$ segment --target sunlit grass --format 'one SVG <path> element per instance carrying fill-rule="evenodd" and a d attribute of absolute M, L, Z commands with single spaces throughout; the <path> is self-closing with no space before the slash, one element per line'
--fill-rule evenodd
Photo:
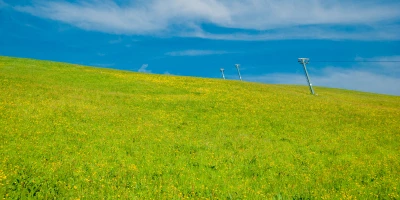
<path fill-rule="evenodd" d="M 27 197 L 44 198 L 64 197 L 69 198 L 104 198 L 157 199 L 204 198 L 235 199 L 296 198 L 349 199 L 400 199 L 400 97 L 324 88 L 316 88 L 318 96 L 309 95 L 307 86 L 283 86 L 187 77 L 153 75 L 34 60 L 0 57 L 0 197 L 9 198 Z"/>

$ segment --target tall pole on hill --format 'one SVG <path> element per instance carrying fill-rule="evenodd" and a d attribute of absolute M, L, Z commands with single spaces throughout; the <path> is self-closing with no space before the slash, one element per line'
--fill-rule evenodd
<path fill-rule="evenodd" d="M 242 82 L 242 77 L 241 76 L 239 66 L 240 68 L 240 64 L 235 64 L 235 66 L 238 72 L 239 78 Z"/>
<path fill-rule="evenodd" d="M 220 68 L 220 70 L 222 74 L 222 77 L 225 81 L 224 69 L 225 68 Z"/>
<path fill-rule="evenodd" d="M 309 75 L 307 71 L 306 64 L 310 63 L 309 62 L 309 58 L 298 58 L 298 62 L 303 65 L 303 66 L 307 80 L 310 90 L 311 94 L 314 95 L 315 95 L 315 93 L 313 89 L 312 84 L 310 80 Z"/>

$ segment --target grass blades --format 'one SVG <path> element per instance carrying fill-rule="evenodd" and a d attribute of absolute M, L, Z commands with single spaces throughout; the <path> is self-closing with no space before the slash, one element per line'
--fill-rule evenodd
<path fill-rule="evenodd" d="M 317 87 L 318 96 L 309 95 L 307 86 L 274 85 L 212 79 L 157 75 L 88 67 L 62 63 L 6 57 L 0 57 L 0 197 L 8 199 L 31 197 L 41 199 L 59 198 L 78 199 L 121 198 L 128 199 L 182 199 L 186 198 L 225 199 L 396 199 L 400 198 L 400 97 Z"/>

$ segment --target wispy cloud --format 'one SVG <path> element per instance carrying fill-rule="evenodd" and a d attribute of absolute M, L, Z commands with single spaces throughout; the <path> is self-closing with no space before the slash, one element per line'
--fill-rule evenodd
<path fill-rule="evenodd" d="M 0 0 L 0 8 L 8 6 L 9 5 L 2 0 Z"/>
<path fill-rule="evenodd" d="M 148 64 L 143 64 L 138 70 L 138 72 L 147 73 L 151 73 L 151 70 L 146 69 L 148 68 Z"/>
<path fill-rule="evenodd" d="M 211 55 L 226 54 L 231 52 L 224 51 L 206 50 L 185 50 L 183 51 L 177 51 L 169 52 L 165 53 L 165 55 L 170 56 L 202 56 Z"/>
<path fill-rule="evenodd" d="M 373 63 L 367 62 L 362 64 L 362 67 L 369 69 L 374 72 L 382 74 L 389 74 L 393 76 L 397 76 L 400 77 L 400 56 L 396 55 L 397 56 L 387 56 L 379 57 L 367 58 L 367 59 L 360 57 L 358 57 L 354 60 L 359 61 L 376 61 L 379 63 Z"/>
<path fill-rule="evenodd" d="M 309 71 L 313 85 L 347 89 L 394 95 L 400 95 L 400 76 L 399 63 L 383 62 L 377 62 L 373 63 L 360 63 L 350 68 L 345 68 L 338 66 L 327 66 L 321 69 L 315 69 Z M 267 74 L 263 75 L 247 76 L 246 79 L 251 81 L 271 83 L 290 84 L 298 84 L 302 85 L 307 84 L 306 78 L 304 74 L 286 73 L 277 73 L 273 74 Z M 356 60 L 394 61 L 399 59 L 400 56 L 390 56 L 388 57 L 378 57 L 365 59 L 361 58 L 356 58 Z M 313 65 L 311 61 L 310 65 Z"/>
<path fill-rule="evenodd" d="M 325 39 L 340 40 L 344 39 L 349 40 L 370 41 L 385 40 L 400 40 L 400 36 L 397 31 L 400 31 L 400 25 L 385 25 L 381 24 L 374 27 L 369 26 L 366 30 L 365 26 L 353 27 L 353 31 L 349 32 L 345 27 L 338 28 L 330 27 L 322 27 L 319 25 L 299 26 L 278 28 L 264 31 L 260 31 L 256 34 L 243 32 L 227 33 L 220 34 L 207 32 L 200 30 L 196 32 L 189 32 L 183 33 L 179 36 L 188 37 L 194 37 L 219 40 L 229 40 L 252 41 L 280 40 L 291 39 Z"/>
<path fill-rule="evenodd" d="M 90 63 L 90 65 L 94 66 L 105 67 L 108 68 L 106 67 L 111 67 L 115 66 L 115 63 Z"/>
<path fill-rule="evenodd" d="M 109 44 L 118 44 L 122 42 L 123 41 L 122 38 L 118 38 L 118 39 L 108 41 Z"/>
<path fill-rule="evenodd" d="M 343 1 L 329 0 L 305 0 L 301 1 L 289 0 L 244 0 L 240 1 L 222 0 L 166 0 L 130 1 L 121 5 L 110 0 L 95 0 L 68 2 L 59 0 L 51 1 L 37 0 L 31 5 L 14 7 L 17 10 L 41 17 L 64 22 L 88 30 L 95 30 L 109 33 L 193 37 L 198 37 L 215 39 L 252 40 L 311 38 L 326 39 L 399 40 L 400 28 L 398 24 L 400 17 L 400 1 L 378 1 L 366 0 L 361 2 L 356 0 Z M 221 33 L 219 29 L 204 29 L 203 24 L 211 24 L 224 29 Z"/>

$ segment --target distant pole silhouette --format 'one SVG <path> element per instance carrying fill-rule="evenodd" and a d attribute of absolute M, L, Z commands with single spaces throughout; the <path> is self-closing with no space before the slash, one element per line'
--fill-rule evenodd
<path fill-rule="evenodd" d="M 220 70 L 222 74 L 222 77 L 225 81 L 224 69 L 225 68 L 220 68 Z"/>
<path fill-rule="evenodd" d="M 235 64 L 235 66 L 238 72 L 239 78 L 242 82 L 242 75 L 241 77 L 239 66 L 240 68 L 240 64 Z"/>
<path fill-rule="evenodd" d="M 309 58 L 298 58 L 298 62 L 303 65 L 303 66 L 307 80 L 310 90 L 311 94 L 315 95 L 315 93 L 313 89 L 312 84 L 310 80 L 309 75 L 307 71 L 306 64 L 310 63 L 309 62 Z"/>

